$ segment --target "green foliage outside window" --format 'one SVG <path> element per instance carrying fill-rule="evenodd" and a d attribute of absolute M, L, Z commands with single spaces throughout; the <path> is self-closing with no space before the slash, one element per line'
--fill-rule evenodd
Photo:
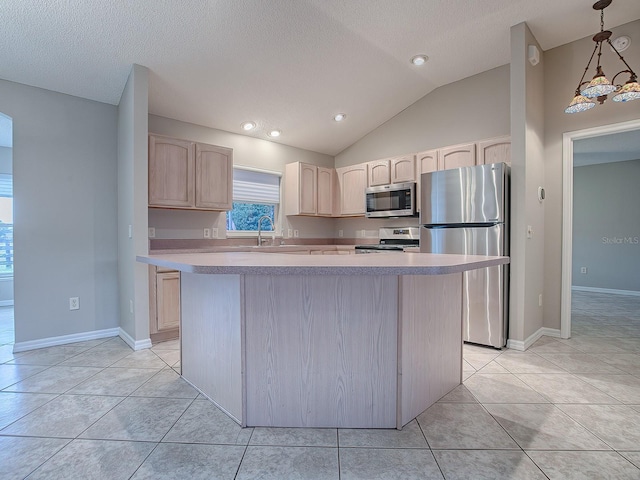
<path fill-rule="evenodd" d="M 264 215 L 270 217 L 275 226 L 275 205 L 233 202 L 233 209 L 227 212 L 227 231 L 258 231 L 258 219 Z M 265 220 L 262 223 L 262 231 L 272 231 L 271 224 Z"/>

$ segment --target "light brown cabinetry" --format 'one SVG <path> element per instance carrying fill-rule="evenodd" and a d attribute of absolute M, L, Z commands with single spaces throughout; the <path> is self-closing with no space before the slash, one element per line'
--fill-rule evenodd
<path fill-rule="evenodd" d="M 315 215 L 317 212 L 317 166 L 298 162 L 285 165 L 285 215 Z"/>
<path fill-rule="evenodd" d="M 232 176 L 233 160 L 232 149 L 155 135 L 149 135 L 149 207 L 207 210 L 229 210 L 232 206 Z"/>
<path fill-rule="evenodd" d="M 477 142 L 478 152 L 478 164 L 504 163 L 511 164 L 511 145 L 510 136 L 503 136 L 505 137 L 500 137 Z"/>
<path fill-rule="evenodd" d="M 391 177 L 391 183 L 397 183 L 412 182 L 416 181 L 415 156 L 413 155 L 402 155 L 404 156 L 395 157 L 390 159 Z"/>
<path fill-rule="evenodd" d="M 179 337 L 180 315 L 180 272 L 159 267 L 150 266 L 149 271 L 150 311 L 150 335 L 152 342 L 156 342 L 163 341 Z"/>
<path fill-rule="evenodd" d="M 198 143 L 195 146 L 196 150 L 195 163 L 195 207 L 199 209 L 214 210 L 232 210 L 232 202 L 233 168 L 232 149 Z"/>
<path fill-rule="evenodd" d="M 368 179 L 367 183 L 369 187 L 387 185 L 391 183 L 390 159 L 384 159 L 382 160 L 373 161 L 367 163 Z"/>
<path fill-rule="evenodd" d="M 334 195 L 335 173 L 334 169 L 330 168 L 318 167 L 314 165 L 297 162 L 285 165 L 285 215 L 332 216 L 333 212 Z"/>
<path fill-rule="evenodd" d="M 331 168 L 318 167 L 317 180 L 317 214 L 321 216 L 332 216 L 334 213 L 334 203 L 336 180 L 336 174 L 335 169 Z"/>
<path fill-rule="evenodd" d="M 337 179 L 339 188 L 339 214 L 342 216 L 355 216 L 364 215 L 365 211 L 365 196 L 364 191 L 367 186 L 368 171 L 366 163 L 344 167 L 336 168 Z"/>
<path fill-rule="evenodd" d="M 191 142 L 171 138 L 149 135 L 149 206 L 191 208 L 195 205 L 194 183 L 193 183 L 195 164 L 195 145 Z"/>
<path fill-rule="evenodd" d="M 424 173 L 434 172 L 438 170 L 439 158 L 439 151 L 436 149 L 416 153 L 416 191 L 415 195 L 416 211 L 420 211 L 421 199 L 421 175 Z"/>
<path fill-rule="evenodd" d="M 439 161 L 438 170 L 443 170 L 462 167 L 472 166 L 476 165 L 476 146 L 474 142 L 469 144 L 465 144 L 447 147 L 439 149 Z"/>
<path fill-rule="evenodd" d="M 368 187 L 387 185 L 396 183 L 411 182 L 416 181 L 415 160 L 415 155 L 405 155 L 396 157 L 374 161 L 368 163 Z"/>

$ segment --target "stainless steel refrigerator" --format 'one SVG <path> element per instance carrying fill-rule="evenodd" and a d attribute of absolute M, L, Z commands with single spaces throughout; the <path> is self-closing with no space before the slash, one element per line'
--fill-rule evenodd
<path fill-rule="evenodd" d="M 445 170 L 421 175 L 420 252 L 432 253 L 495 255 L 509 255 L 509 223 L 510 167 L 503 163 Z M 463 341 L 500 348 L 506 345 L 508 322 L 508 297 L 509 277 L 508 266 L 504 265 L 469 271 L 463 274 Z"/>

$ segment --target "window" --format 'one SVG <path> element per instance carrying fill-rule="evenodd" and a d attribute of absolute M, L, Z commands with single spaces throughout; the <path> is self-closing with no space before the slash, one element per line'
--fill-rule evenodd
<path fill-rule="evenodd" d="M 280 175 L 276 173 L 271 173 L 238 168 L 233 168 L 233 209 L 227 212 L 227 232 L 240 231 L 258 231 L 258 220 L 265 215 L 271 219 L 272 224 L 265 220 L 262 223 L 262 229 L 266 231 L 274 230 L 277 218 L 280 198 Z"/>
<path fill-rule="evenodd" d="M 12 174 L 0 174 L 0 276 L 7 275 L 13 275 L 13 201 L 12 178 Z"/>

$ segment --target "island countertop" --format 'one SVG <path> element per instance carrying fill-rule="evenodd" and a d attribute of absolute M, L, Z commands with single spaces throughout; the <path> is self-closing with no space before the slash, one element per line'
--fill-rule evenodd
<path fill-rule="evenodd" d="M 333 255 L 299 255 L 288 253 L 236 252 L 224 252 L 222 253 L 192 253 L 137 256 L 137 261 L 189 273 L 206 274 L 291 275 L 438 275 L 455 273 L 509 263 L 511 258 L 504 256 L 493 256 L 413 253 L 389 254 Z"/>

